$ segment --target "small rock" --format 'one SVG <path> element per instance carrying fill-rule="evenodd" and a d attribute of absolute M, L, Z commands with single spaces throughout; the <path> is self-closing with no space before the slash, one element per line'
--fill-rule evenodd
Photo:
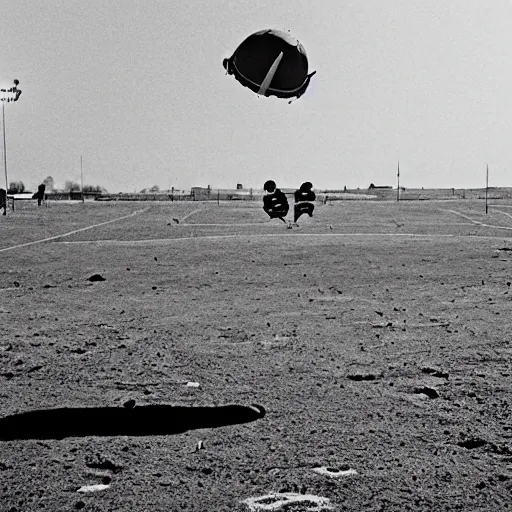
<path fill-rule="evenodd" d="M 464 448 L 469 449 L 473 449 L 481 447 L 486 445 L 487 443 L 488 442 L 483 439 L 479 438 L 470 438 L 463 441 L 458 442 L 457 445 Z"/>
<path fill-rule="evenodd" d="M 348 379 L 354 381 L 372 381 L 376 379 L 376 376 L 373 374 L 351 374 L 346 376 Z"/>
<path fill-rule="evenodd" d="M 414 392 L 417 394 L 424 394 L 428 396 L 429 398 L 434 399 L 439 398 L 439 393 L 434 388 L 430 388 L 430 387 L 425 386 L 420 388 L 416 388 Z"/>
<path fill-rule="evenodd" d="M 104 281 L 107 279 L 105 278 L 99 274 L 92 274 L 88 279 L 89 282 L 97 282 Z"/>
<path fill-rule="evenodd" d="M 89 485 L 80 487 L 77 491 L 78 492 L 82 493 L 95 492 L 107 489 L 111 486 L 110 485 L 102 484 L 95 484 L 93 485 Z M 75 508 L 77 508 L 76 506 L 75 504 Z M 79 507 L 82 508 L 84 507 Z"/>
<path fill-rule="evenodd" d="M 131 399 L 123 403 L 123 407 L 130 409 L 133 409 L 135 407 L 136 401 L 132 399 Z"/>

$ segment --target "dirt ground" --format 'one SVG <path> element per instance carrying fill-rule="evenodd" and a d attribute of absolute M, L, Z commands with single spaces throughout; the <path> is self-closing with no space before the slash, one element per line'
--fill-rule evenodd
<path fill-rule="evenodd" d="M 250 511 L 497 511 L 512 510 L 512 202 L 495 203 L 486 216 L 481 202 L 433 201 L 396 203 L 342 202 L 317 206 L 314 217 L 299 220 L 300 226 L 289 229 L 277 220 L 268 222 L 258 203 L 119 203 L 53 204 L 39 209 L 32 202 L 20 205 L 14 214 L 0 219 L 0 511 Z M 169 423 L 169 435 L 81 435 L 61 438 L 23 439 L 24 431 L 43 432 L 43 420 L 24 424 L 15 414 L 61 408 L 129 409 L 135 412 L 151 405 L 181 406 L 168 417 L 148 417 L 147 433 L 160 421 Z M 235 405 L 246 412 L 252 404 L 263 407 L 266 414 L 229 425 L 224 406 Z M 66 428 L 78 431 L 82 423 L 100 434 L 105 417 L 68 418 Z M 220 424 L 206 428 L 207 417 L 191 422 L 186 419 L 198 407 L 210 407 Z M 7 421 L 19 421 L 14 437 Z M 88 280 L 97 273 L 103 281 Z"/>

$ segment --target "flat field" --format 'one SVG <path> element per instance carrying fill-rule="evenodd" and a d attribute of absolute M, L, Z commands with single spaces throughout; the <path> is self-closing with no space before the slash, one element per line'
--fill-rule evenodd
<path fill-rule="evenodd" d="M 512 509 L 512 201 L 494 201 L 486 216 L 481 201 L 379 203 L 350 201 L 317 206 L 314 216 L 289 229 L 279 221 L 268 222 L 258 203 L 52 203 L 48 209 L 22 202 L 15 212 L 0 219 L 0 511 L 230 511 L 257 510 L 294 511 L 500 511 Z M 226 404 L 254 413 L 251 403 L 264 407 L 266 414 L 244 423 L 243 414 L 226 414 Z M 110 419 L 106 411 L 125 411 L 126 427 L 106 437 Z M 89 408 L 78 418 L 63 413 L 56 422 L 50 411 L 59 408 Z M 155 404 L 181 407 L 159 416 L 143 416 Z M 138 435 L 125 435 L 138 410 Z M 22 412 L 39 411 L 36 421 L 27 422 Z M 88 281 L 96 273 L 105 280 Z M 192 413 L 201 406 L 205 417 Z"/>

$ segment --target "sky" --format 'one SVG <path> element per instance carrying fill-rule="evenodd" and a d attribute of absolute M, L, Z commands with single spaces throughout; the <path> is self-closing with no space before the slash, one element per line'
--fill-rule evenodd
<path fill-rule="evenodd" d="M 214 188 L 261 187 L 268 178 L 283 187 L 295 187 L 308 180 L 318 189 L 396 185 L 397 161 L 400 165 L 400 184 L 407 187 L 485 187 L 485 169 L 488 164 L 490 186 L 512 186 L 512 2 L 508 0 L 269 0 L 107 0 L 0 0 L 0 85 L 10 87 L 17 78 L 22 94 L 18 102 L 5 105 L 8 181 L 22 181 L 32 190 L 50 174 L 59 188 L 68 180 L 80 182 L 80 159 L 82 155 L 84 184 L 104 186 L 109 192 L 132 192 L 156 185 L 163 189 L 210 185 Z M 289 30 L 307 50 L 310 71 L 317 71 L 306 94 L 291 104 L 281 99 L 260 97 L 226 74 L 222 63 L 250 33 L 267 28 Z"/>

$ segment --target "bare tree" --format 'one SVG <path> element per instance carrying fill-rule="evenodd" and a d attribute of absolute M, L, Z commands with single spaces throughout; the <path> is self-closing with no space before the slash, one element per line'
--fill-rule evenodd
<path fill-rule="evenodd" d="M 67 192 L 79 192 L 80 190 L 80 186 L 78 183 L 68 180 L 65 183 L 64 187 L 64 191 Z"/>
<path fill-rule="evenodd" d="M 25 186 L 23 182 L 21 181 L 13 181 L 9 183 L 9 188 L 7 192 L 9 194 L 16 194 L 23 193 L 25 190 Z"/>
<path fill-rule="evenodd" d="M 52 176 L 49 176 L 45 178 L 42 183 L 43 184 L 46 186 L 46 190 L 49 192 L 53 191 L 54 187 L 54 180 Z"/>

